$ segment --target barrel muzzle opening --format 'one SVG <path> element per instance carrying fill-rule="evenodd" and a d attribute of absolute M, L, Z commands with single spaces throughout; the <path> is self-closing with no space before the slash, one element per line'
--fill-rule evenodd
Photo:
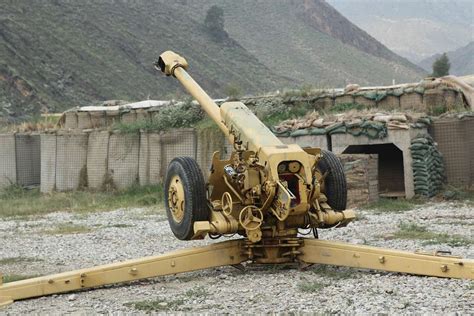
<path fill-rule="evenodd" d="M 168 76 L 173 75 L 174 77 L 174 70 L 179 67 L 186 69 L 188 68 L 188 64 L 185 58 L 171 51 L 166 51 L 160 55 L 158 60 L 154 64 L 155 68 L 161 71 L 166 75 Z"/>

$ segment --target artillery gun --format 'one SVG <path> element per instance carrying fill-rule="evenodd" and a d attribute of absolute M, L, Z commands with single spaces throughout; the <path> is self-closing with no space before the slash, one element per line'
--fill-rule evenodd
<path fill-rule="evenodd" d="M 284 144 L 241 102 L 226 102 L 219 107 L 191 77 L 187 72 L 188 64 L 184 58 L 168 50 L 161 55 L 155 66 L 167 75 L 176 77 L 215 122 L 234 147 L 229 158 L 222 160 L 218 151 L 213 155 L 208 182 L 204 181 L 203 175 L 196 161 L 189 157 L 177 157 L 170 162 L 165 179 L 165 205 L 170 227 L 175 236 L 182 240 L 201 239 L 207 236 L 216 238 L 230 234 L 240 234 L 242 238 L 189 249 L 180 250 L 161 255 L 142 258 L 0 285 L 0 306 L 9 304 L 16 300 L 171 274 L 227 265 L 238 266 L 246 262 L 262 264 L 298 263 L 304 266 L 315 264 L 327 264 L 440 277 L 474 279 L 474 260 L 448 255 L 444 253 L 407 252 L 317 239 L 317 229 L 346 226 L 356 216 L 353 210 L 345 210 L 347 197 L 346 181 L 341 163 L 331 152 L 315 148 L 302 148 L 295 144 Z M 315 238 L 303 238 L 298 233 L 300 229 L 312 229 Z"/>

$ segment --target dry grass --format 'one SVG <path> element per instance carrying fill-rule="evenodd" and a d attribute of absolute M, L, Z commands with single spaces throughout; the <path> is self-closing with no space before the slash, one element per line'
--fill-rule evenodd
<path fill-rule="evenodd" d="M 473 240 L 459 235 L 454 234 L 438 233 L 430 231 L 424 226 L 422 226 L 412 223 L 399 223 L 399 229 L 394 235 L 395 238 L 404 239 L 411 239 L 422 240 L 424 245 L 437 244 L 447 244 L 452 247 L 465 246 L 471 246 L 474 242 Z"/>
<path fill-rule="evenodd" d="M 78 225 L 70 223 L 62 223 L 51 229 L 45 230 L 42 232 L 49 235 L 58 235 L 75 234 L 79 234 L 91 232 L 93 229 L 89 227 L 82 225 Z"/>
<path fill-rule="evenodd" d="M 405 199 L 394 199 L 380 198 L 377 202 L 371 203 L 363 207 L 363 209 L 370 210 L 374 212 L 372 213 L 378 214 L 392 212 L 398 213 L 408 211 L 414 209 L 419 206 L 426 202 L 425 200 L 421 199 L 413 199 L 409 200 Z"/>
<path fill-rule="evenodd" d="M 0 192 L 0 217 L 13 217 L 40 216 L 45 214 L 59 211 L 78 212 L 88 212 L 114 210 L 119 208 L 142 207 L 160 207 L 162 202 L 163 196 L 161 186 L 147 186 L 141 187 L 135 186 L 123 191 L 97 192 L 89 191 L 57 192 L 50 194 L 41 194 L 38 189 L 26 190 L 18 186 L 11 186 Z"/>

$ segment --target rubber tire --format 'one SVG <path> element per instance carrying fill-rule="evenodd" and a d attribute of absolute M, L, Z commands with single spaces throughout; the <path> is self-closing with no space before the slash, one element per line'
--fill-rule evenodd
<path fill-rule="evenodd" d="M 208 221 L 210 215 L 206 195 L 206 190 L 203 175 L 199 166 L 193 158 L 187 157 L 175 157 L 169 164 L 167 170 L 165 179 L 164 196 L 165 205 L 167 216 L 171 230 L 176 237 L 181 240 L 190 240 L 194 233 L 193 227 L 195 221 Z M 173 218 L 168 203 L 168 190 L 171 180 L 175 174 L 179 176 L 183 184 L 185 196 L 184 216 L 181 222 L 176 222 Z"/>
<path fill-rule="evenodd" d="M 335 154 L 331 152 L 326 150 L 322 150 L 322 157 L 318 164 L 318 168 L 324 176 L 327 171 L 327 175 L 325 179 L 325 193 L 328 200 L 328 204 L 336 211 L 341 211 L 346 209 L 347 201 L 347 186 L 346 177 L 344 171 L 343 165 Z"/>

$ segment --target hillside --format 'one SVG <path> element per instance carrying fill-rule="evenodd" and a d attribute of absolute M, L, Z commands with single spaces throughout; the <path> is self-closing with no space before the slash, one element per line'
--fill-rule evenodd
<path fill-rule="evenodd" d="M 398 57 L 348 21 L 322 1 L 218 1 L 219 5 L 224 9 L 226 30 L 230 36 L 220 42 L 215 40 L 205 28 L 203 23 L 207 9 L 216 1 L 122 1 L 106 2 L 102 1 L 74 2 L 61 0 L 34 2 L 33 1 L 0 2 L 0 114 L 19 119 L 26 113 L 36 113 L 40 110 L 59 111 L 75 106 L 108 99 L 140 100 L 169 98 L 184 93 L 177 82 L 163 77 L 152 68 L 152 63 L 160 52 L 171 48 L 184 55 L 191 65 L 193 74 L 214 97 L 224 96 L 229 86 L 238 88 L 244 93 L 254 93 L 308 84 L 322 86 L 342 86 L 350 82 L 365 84 L 380 84 L 418 80 L 423 74 L 420 68 Z"/>
<path fill-rule="evenodd" d="M 467 45 L 456 50 L 455 51 L 447 52 L 448 57 L 451 63 L 450 74 L 457 75 L 457 76 L 470 75 L 474 74 L 474 42 L 472 42 Z M 422 67 L 427 71 L 430 72 L 432 71 L 432 65 L 435 60 L 441 56 L 441 54 L 437 54 L 423 60 L 418 64 Z"/>
<path fill-rule="evenodd" d="M 384 1 L 362 0 L 355 1 L 351 0 L 328 0 L 328 2 L 355 24 L 360 27 L 396 53 L 409 59 L 414 62 L 418 62 L 435 54 L 453 50 L 465 45 L 473 40 L 474 28 L 474 7 L 471 0 L 456 0 L 444 1 L 422 0 L 396 0 Z"/>

